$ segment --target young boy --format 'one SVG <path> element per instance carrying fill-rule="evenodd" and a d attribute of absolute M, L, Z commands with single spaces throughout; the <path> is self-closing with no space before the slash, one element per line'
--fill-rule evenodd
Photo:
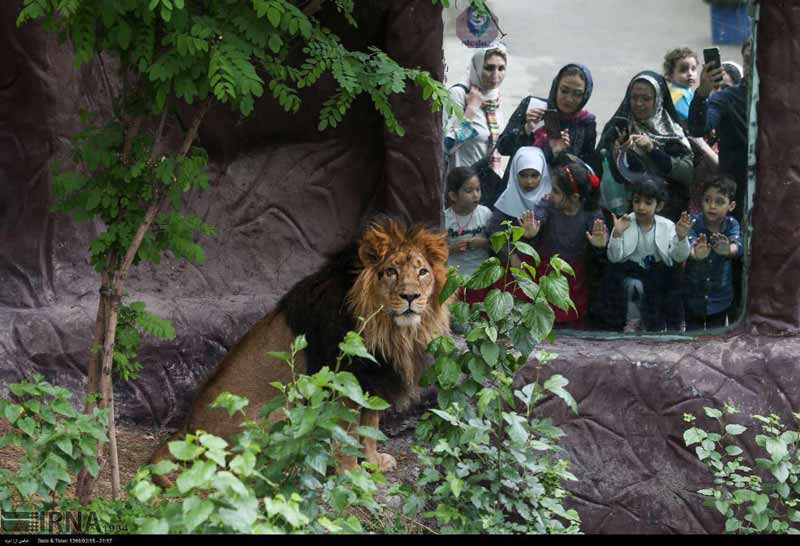
<path fill-rule="evenodd" d="M 723 177 L 707 182 L 704 186 L 702 207 L 703 213 L 694 217 L 695 222 L 689 234 L 689 240 L 692 247 L 686 271 L 687 282 L 685 300 L 685 306 L 687 314 L 687 329 L 702 329 L 727 326 L 728 316 L 734 297 L 732 260 L 741 257 L 741 239 L 739 222 L 730 215 L 736 205 L 734 198 L 737 184 L 730 178 Z"/>
<path fill-rule="evenodd" d="M 689 48 L 684 47 L 671 50 L 664 57 L 663 69 L 665 79 L 670 82 L 671 98 L 682 122 L 686 122 L 689 114 L 689 109 L 695 93 L 694 88 L 698 81 L 698 70 L 699 62 L 697 54 Z"/>
<path fill-rule="evenodd" d="M 656 214 L 662 209 L 667 198 L 664 180 L 648 177 L 633 185 L 632 192 L 633 213 L 619 217 L 612 214 L 614 226 L 607 250 L 608 259 L 613 264 L 620 264 L 625 307 L 625 326 L 622 332 L 631 333 L 641 330 L 660 331 L 666 328 L 680 330 L 683 320 L 683 315 L 679 292 L 680 288 L 678 264 L 686 260 L 690 252 L 690 245 L 687 236 L 692 222 L 684 210 L 677 224 L 668 219 Z"/>

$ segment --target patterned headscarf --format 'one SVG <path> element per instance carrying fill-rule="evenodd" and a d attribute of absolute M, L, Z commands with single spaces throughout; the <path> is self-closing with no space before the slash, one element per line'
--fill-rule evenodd
<path fill-rule="evenodd" d="M 534 206 L 539 203 L 544 196 L 552 191 L 552 182 L 544 154 L 540 147 L 526 146 L 518 149 L 511 162 L 509 180 L 505 190 L 496 201 L 494 207 L 501 212 L 512 217 L 518 218 L 527 210 L 533 210 Z M 541 173 L 542 177 L 539 186 L 533 191 L 525 192 L 520 188 L 518 176 L 519 172 L 526 169 L 534 169 Z"/>
<path fill-rule="evenodd" d="M 676 119 L 671 116 L 664 105 L 667 100 L 671 106 L 673 104 L 669 92 L 664 92 L 667 87 L 663 77 L 659 76 L 660 80 L 650 74 L 642 73 L 634 78 L 629 85 L 625 100 L 627 108 L 631 134 L 636 133 L 644 133 L 662 148 L 670 143 L 678 143 L 691 152 L 691 146 L 682 128 Z M 630 104 L 630 96 L 633 85 L 639 82 L 646 82 L 655 92 L 655 112 L 648 120 L 638 121 L 631 111 Z"/>

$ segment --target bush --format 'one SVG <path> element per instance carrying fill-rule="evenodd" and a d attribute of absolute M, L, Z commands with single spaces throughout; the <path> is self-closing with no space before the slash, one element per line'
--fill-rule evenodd
<path fill-rule="evenodd" d="M 259 422 L 248 421 L 232 446 L 222 439 L 202 431 L 187 435 L 183 440 L 170 442 L 169 449 L 178 462 L 164 461 L 142 468 L 130 487 L 129 493 L 146 507 L 151 515 L 135 518 L 133 529 L 140 533 L 363 533 L 360 521 L 352 513 L 358 507 L 377 514 L 381 509 L 373 496 L 384 479 L 383 474 L 367 472 L 373 467 L 365 463 L 358 469 L 337 474 L 332 474 L 337 455 L 361 456 L 361 445 L 344 427 L 357 425 L 358 411 L 350 406 L 378 410 L 389 406 L 380 398 L 364 394 L 356 378 L 351 373 L 325 367 L 313 375 L 294 375 L 294 357 L 306 346 L 305 337 L 299 336 L 292 345 L 291 353 L 270 353 L 291 365 L 293 380 L 290 384 L 273 384 L 282 392 L 261 408 Z M 225 409 L 231 416 L 246 407 L 248 400 L 224 392 L 211 406 Z M 344 357 L 366 351 L 359 335 L 348 333 L 348 343 L 341 344 Z M 164 491 L 150 480 L 153 475 L 163 475 L 178 470 L 179 474 L 174 487 Z M 357 435 L 384 439 L 380 432 L 368 427 L 356 427 Z"/>
<path fill-rule="evenodd" d="M 424 468 L 417 483 L 398 489 L 405 494 L 404 514 L 435 519 L 444 533 L 578 533 L 580 516 L 573 510 L 566 510 L 561 503 L 566 496 L 562 481 L 576 479 L 568 470 L 568 462 L 558 457 L 562 451 L 556 442 L 565 434 L 548 419 L 538 416 L 535 408 L 548 394 L 560 397 L 577 413 L 576 402 L 564 388 L 569 381 L 557 374 L 540 383 L 540 372 L 555 355 L 542 351 L 536 354 L 537 380 L 518 389 L 514 388 L 514 375 L 527 361 L 535 346 L 549 336 L 555 319 L 551 304 L 564 308 L 571 306 L 565 273 L 572 273 L 568 265 L 556 257 L 551 260 L 551 270 L 536 285 L 534 267 L 523 264 L 524 269 L 503 268 L 495 257 L 488 260 L 466 281 L 451 269 L 443 301 L 459 287 L 482 290 L 503 279 L 503 289 L 490 289 L 483 303 L 469 305 L 460 301 L 450 305 L 456 322 L 467 326 L 467 351 L 458 351 L 452 338 L 442 336 L 432 342 L 429 349 L 437 360 L 425 374 L 422 382 L 438 386 L 438 408 L 423 416 L 417 428 L 417 443 L 413 448 Z M 491 237 L 495 250 L 507 245 L 509 249 L 533 257 L 538 267 L 539 261 L 535 250 L 520 240 L 523 229 L 509 226 Z M 515 300 L 507 290 L 517 285 L 531 297 L 531 304 Z"/>
<path fill-rule="evenodd" d="M 714 474 L 713 487 L 697 491 L 707 498 L 705 505 L 716 509 L 726 518 L 725 529 L 726 533 L 747 534 L 759 533 L 800 534 L 800 434 L 797 430 L 787 430 L 777 415 L 772 414 L 767 417 L 756 415 L 751 417 L 760 423 L 762 433 L 755 436 L 756 445 L 766 452 L 766 457 L 755 457 L 756 466 L 762 470 L 757 473 L 746 463 L 738 439 L 748 429 L 742 425 L 728 422 L 726 417 L 739 412 L 735 407 L 725 403 L 722 411 L 708 407 L 704 408 L 705 415 L 718 423 L 719 432 L 709 432 L 695 425 L 684 432 L 684 441 L 687 446 L 695 445 L 696 456 Z M 684 421 L 694 424 L 694 415 L 684 414 Z M 800 421 L 800 413 L 795 413 L 794 418 Z"/>
<path fill-rule="evenodd" d="M 20 458 L 17 470 L 0 469 L 0 507 L 7 511 L 47 511 L 57 509 L 67 500 L 66 493 L 67 488 L 82 469 L 87 469 L 91 475 L 96 477 L 100 470 L 97 461 L 98 442 L 108 442 L 106 434 L 108 411 L 95 408 L 91 414 L 83 414 L 72 406 L 72 393 L 61 387 L 56 387 L 45 381 L 41 375 L 35 374 L 32 382 L 22 382 L 10 385 L 9 389 L 16 400 L 0 400 L 0 418 L 11 426 L 12 431 L 0 436 L 0 448 L 13 444 L 26 452 Z"/>

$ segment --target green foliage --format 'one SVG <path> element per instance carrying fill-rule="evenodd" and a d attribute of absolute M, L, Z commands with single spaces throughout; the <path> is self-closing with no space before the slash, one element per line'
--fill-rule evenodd
<path fill-rule="evenodd" d="M 697 457 L 714 475 L 714 486 L 698 492 L 707 498 L 705 505 L 715 509 L 726 518 L 726 533 L 745 534 L 800 534 L 800 431 L 786 429 L 779 417 L 773 414 L 766 417 L 758 415 L 751 416 L 761 425 L 761 433 L 755 436 L 756 445 L 764 451 L 763 456 L 754 458 L 760 472 L 755 472 L 745 461 L 739 439 L 747 430 L 743 425 L 727 422 L 727 417 L 739 412 L 733 406 L 725 404 L 723 411 L 706 407 L 704 411 L 707 417 L 716 421 L 718 432 L 709 432 L 694 425 L 684 432 L 684 441 L 687 446 L 694 446 Z M 684 421 L 694 424 L 695 417 L 685 413 Z M 800 421 L 800 413 L 795 413 L 794 418 Z"/>
<path fill-rule="evenodd" d="M 8 386 L 14 400 L 0 400 L 0 419 L 9 424 L 12 431 L 0 436 L 0 448 L 13 444 L 24 451 L 18 462 L 18 467 L 14 473 L 8 469 L 0 469 L 0 506 L 3 510 L 44 511 L 58 508 L 64 499 L 67 488 L 82 469 L 86 469 L 94 476 L 98 475 L 97 450 L 98 442 L 107 442 L 106 432 L 108 411 L 95 408 L 91 414 L 80 413 L 72 405 L 72 394 L 64 388 L 53 386 L 37 374 L 33 376 L 33 381 L 16 383 Z"/>
<path fill-rule="evenodd" d="M 344 427 L 356 427 L 358 412 L 350 406 L 379 410 L 389 406 L 382 399 L 364 393 L 355 377 L 347 372 L 336 372 L 326 367 L 313 375 L 295 375 L 294 363 L 297 352 L 306 346 L 305 337 L 299 336 L 292 345 L 291 353 L 270 353 L 284 360 L 293 372 L 290 384 L 273 384 L 280 393 L 261 408 L 259 422 L 245 421 L 242 432 L 230 446 L 227 441 L 200 430 L 168 445 L 177 463 L 164 461 L 141 469 L 128 492 L 140 503 L 139 516 L 132 523 L 136 533 L 347 533 L 364 532 L 361 523 L 351 512 L 357 507 L 380 518 L 380 507 L 373 496 L 385 478 L 379 473 L 368 473 L 368 465 L 338 474 L 333 473 L 336 456 L 361 456 L 361 445 Z M 242 412 L 249 402 L 244 398 L 225 392 L 211 405 L 225 410 L 231 415 Z M 152 476 L 177 471 L 178 477 L 173 488 L 163 491 L 150 480 Z M 381 432 L 359 426 L 355 431 L 358 435 L 383 439 Z M 352 331 L 343 345 L 349 348 L 363 346 L 363 341 Z"/>
<path fill-rule="evenodd" d="M 160 339 L 172 340 L 175 336 L 173 326 L 169 320 L 163 319 L 145 311 L 145 302 L 134 302 L 119 306 L 119 311 L 116 336 L 113 357 L 113 371 L 125 381 L 137 378 L 142 367 L 140 363 L 136 360 L 142 336 L 146 333 Z"/>
<path fill-rule="evenodd" d="M 407 516 L 421 515 L 435 519 L 444 533 L 571 533 L 579 531 L 579 516 L 575 511 L 565 509 L 562 503 L 567 493 L 562 486 L 563 480 L 575 480 L 557 442 L 564 433 L 548 419 L 537 415 L 536 406 L 550 395 L 561 397 L 575 413 L 578 405 L 564 387 L 569 383 L 563 376 L 555 374 L 542 383 L 539 379 L 542 369 L 556 356 L 544 351 L 536 353 L 536 381 L 515 389 L 514 377 L 538 344 L 550 334 L 555 316 L 550 305 L 570 306 L 568 295 L 556 290 L 537 289 L 528 270 L 513 272 L 494 258 L 485 261 L 471 277 L 465 280 L 452 273 L 448 277 L 449 287 L 487 288 L 502 278 L 505 290 L 491 289 L 482 303 L 469 305 L 462 302 L 453 303 L 453 319 L 466 327 L 467 351 L 458 350 L 453 339 L 442 336 L 431 343 L 429 349 L 436 361 L 423 375 L 423 384 L 435 384 L 438 389 L 438 408 L 423 416 L 417 428 L 417 443 L 413 448 L 423 467 L 420 478 L 413 486 L 405 485 L 398 490 L 405 498 L 403 509 Z M 496 248 L 508 247 L 535 256 L 533 249 L 519 244 L 520 232 L 508 225 L 505 230 L 491 236 Z M 524 303 L 514 299 L 508 289 L 524 282 L 531 284 L 533 303 Z M 562 270 L 555 269 L 546 276 L 556 285 L 564 281 Z"/>
<path fill-rule="evenodd" d="M 406 82 L 417 84 L 436 111 L 444 105 L 451 113 L 454 107 L 444 86 L 425 71 L 402 67 L 376 47 L 365 52 L 351 51 L 344 47 L 337 35 L 321 25 L 317 19 L 306 15 L 289 0 L 209 0 L 200 6 L 180 0 L 128 0 L 117 2 L 101 0 L 25 0 L 16 24 L 40 19 L 46 27 L 72 42 L 77 67 L 103 52 L 119 60 L 122 68 L 132 70 L 138 77 L 137 95 L 147 97 L 146 110 L 160 112 L 171 96 L 190 104 L 210 96 L 248 116 L 253 112 L 255 102 L 267 89 L 287 112 L 296 112 L 301 106 L 300 89 L 314 85 L 326 72 L 333 76 L 339 88 L 325 104 L 320 114 L 320 129 L 337 126 L 357 95 L 366 94 L 384 117 L 389 131 L 404 134 L 389 105 L 389 96 L 406 91 Z M 357 26 L 353 16 L 353 0 L 337 0 L 334 5 L 351 25 Z"/>

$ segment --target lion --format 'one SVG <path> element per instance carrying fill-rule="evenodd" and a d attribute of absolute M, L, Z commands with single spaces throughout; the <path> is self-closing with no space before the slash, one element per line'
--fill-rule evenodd
<path fill-rule="evenodd" d="M 448 306 L 438 301 L 446 280 L 448 252 L 446 234 L 431 231 L 421 226 L 409 228 L 394 219 L 381 219 L 369 224 L 356 242 L 338 254 L 320 271 L 300 281 L 283 297 L 274 310 L 261 319 L 228 353 L 193 401 L 187 425 L 170 439 L 175 439 L 182 433 L 199 429 L 228 439 L 238 433 L 242 420 L 256 420 L 260 407 L 278 393 L 271 382 L 289 383 L 292 374 L 286 363 L 267 355 L 268 351 L 285 351 L 298 334 L 305 334 L 309 346 L 296 356 L 295 367 L 297 373 L 314 374 L 326 365 L 333 365 L 339 353 L 338 345 L 348 331 L 359 329 L 359 317 L 369 318 L 362 333 L 365 345 L 379 364 L 358 357 L 343 363 L 340 369 L 353 372 L 364 390 L 381 397 L 398 409 L 403 409 L 419 397 L 419 380 L 430 358 L 426 351 L 428 344 L 436 337 L 450 333 Z M 225 390 L 250 400 L 243 416 L 231 418 L 223 411 L 212 409 L 208 406 Z M 390 454 L 377 452 L 376 439 L 365 438 L 364 458 L 384 471 L 393 469 L 397 463 Z M 362 409 L 359 424 L 379 428 L 380 412 Z M 171 457 L 166 440 L 151 458 L 151 464 Z M 342 458 L 339 470 L 355 468 L 355 458 Z"/>

